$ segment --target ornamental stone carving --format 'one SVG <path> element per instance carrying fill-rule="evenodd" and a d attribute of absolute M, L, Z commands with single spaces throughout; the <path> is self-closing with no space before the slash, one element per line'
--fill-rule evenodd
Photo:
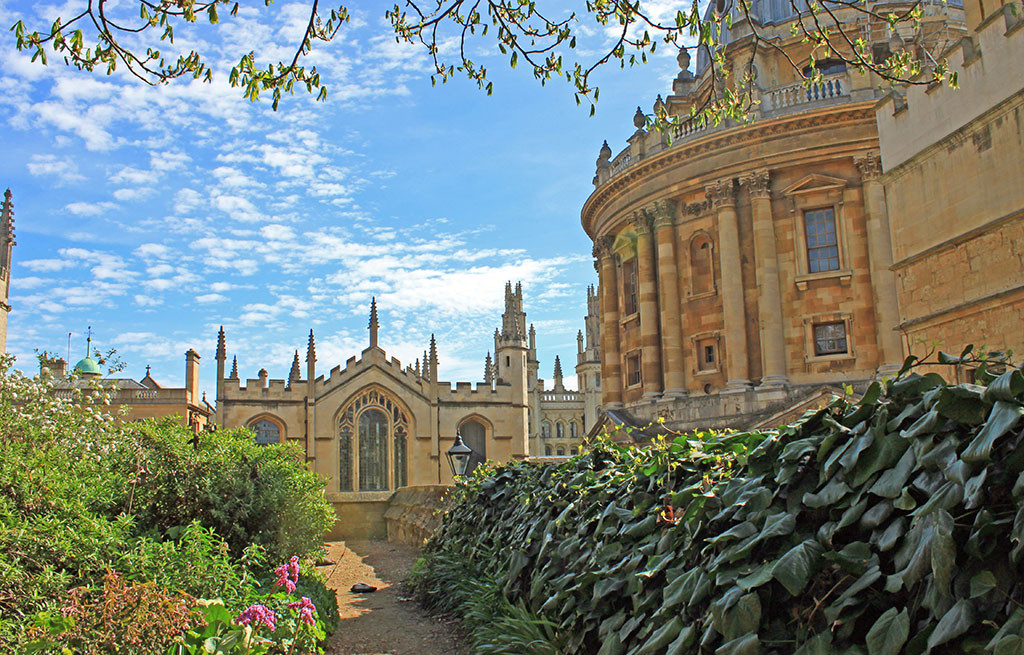
<path fill-rule="evenodd" d="M 637 235 L 643 235 L 651 233 L 651 222 L 648 216 L 641 211 L 632 211 L 628 219 L 628 222 L 631 228 L 635 231 Z"/>
<path fill-rule="evenodd" d="M 716 210 L 722 207 L 735 205 L 736 201 L 735 196 L 735 181 L 731 178 L 720 180 L 715 183 L 705 187 L 705 192 L 712 205 Z"/>
<path fill-rule="evenodd" d="M 613 252 L 614 236 L 606 236 L 597 237 L 594 242 L 593 255 L 596 259 L 602 259 L 605 257 L 610 256 Z"/>
<path fill-rule="evenodd" d="M 655 230 L 674 224 L 676 205 L 676 201 L 672 199 L 662 199 L 653 202 L 644 209 L 651 220 Z"/>
<path fill-rule="evenodd" d="M 771 193 L 770 188 L 770 175 L 768 170 L 759 170 L 741 178 L 741 184 L 747 191 L 752 198 L 770 198 Z"/>
<path fill-rule="evenodd" d="M 860 172 L 863 181 L 877 180 L 882 175 L 882 166 L 879 154 L 875 152 L 871 152 L 862 157 L 854 157 L 854 163 Z"/>

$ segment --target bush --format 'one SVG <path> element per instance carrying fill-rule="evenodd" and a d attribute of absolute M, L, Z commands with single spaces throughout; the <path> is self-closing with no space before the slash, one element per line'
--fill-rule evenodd
<path fill-rule="evenodd" d="M 445 607 L 444 590 L 466 588 L 465 575 L 500 593 L 506 607 L 521 607 L 524 619 L 557 627 L 535 648 L 555 648 L 564 654 L 651 655 L 694 653 L 781 655 L 967 653 L 1007 654 L 1024 652 L 1024 585 L 1018 575 L 1024 554 L 1024 373 L 1012 368 L 986 385 L 947 385 L 939 376 L 910 374 L 870 388 L 856 405 L 841 399 L 787 427 L 763 433 L 702 433 L 662 439 L 641 450 L 605 442 L 563 464 L 540 465 L 518 462 L 483 472 L 457 488 L 453 503 L 414 578 L 419 595 L 429 604 Z"/>
<path fill-rule="evenodd" d="M 114 608 L 132 598 L 163 607 L 162 600 L 187 603 L 194 598 L 220 598 L 230 612 L 238 612 L 269 583 L 269 562 L 320 552 L 321 536 L 333 515 L 323 497 L 323 481 L 307 470 L 299 454 L 290 446 L 256 447 L 250 434 L 239 431 L 201 434 L 199 450 L 191 448 L 192 433 L 172 421 L 124 424 L 106 411 L 107 393 L 98 387 L 70 392 L 58 399 L 50 382 L 7 373 L 9 357 L 0 361 L 0 652 L 12 652 L 29 642 L 28 630 L 34 623 L 33 638 L 52 637 L 77 652 L 115 652 L 111 640 L 138 630 L 166 636 L 172 625 L 160 623 L 158 616 L 114 612 L 103 630 L 93 622 L 93 609 Z M 309 574 L 302 592 L 322 599 L 322 626 L 337 624 L 336 608 L 319 578 Z M 177 614 L 167 611 L 164 618 L 171 621 Z"/>

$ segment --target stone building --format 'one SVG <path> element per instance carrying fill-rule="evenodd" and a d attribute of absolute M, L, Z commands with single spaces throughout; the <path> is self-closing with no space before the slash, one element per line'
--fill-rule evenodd
<path fill-rule="evenodd" d="M 810 69 L 794 70 L 789 60 L 809 66 L 810 48 L 790 32 L 795 16 L 790 3 L 754 1 L 749 21 L 737 10 L 723 37 L 726 66 L 736 70 L 752 59 L 756 75 L 751 123 L 701 126 L 689 117 L 690 108 L 702 106 L 717 83 L 706 49 L 699 50 L 694 73 L 687 52 L 681 51 L 672 95 L 655 101 L 655 110 L 681 119 L 671 135 L 644 128 L 644 112 L 638 108 L 628 146 L 614 157 L 606 142 L 598 158 L 594 190 L 582 209 L 582 226 L 593 241 L 600 286 L 603 407 L 640 424 L 662 417 L 672 428 L 747 426 L 819 394 L 825 385 L 851 384 L 861 388 L 877 375 L 895 371 L 904 358 L 900 335 L 884 188 L 879 179 L 879 138 L 875 117 L 879 80 L 847 70 L 839 60 L 817 61 L 821 82 L 804 85 Z M 934 50 L 956 41 L 962 32 L 961 11 L 954 2 L 929 4 L 919 36 Z M 889 47 L 889 27 L 840 13 L 880 53 Z M 756 46 L 752 28 L 779 47 Z"/>
<path fill-rule="evenodd" d="M 922 357 L 935 347 L 957 354 L 967 345 L 1012 351 L 1017 362 L 1024 353 L 1024 11 L 1019 3 L 1001 5 L 998 1 L 984 0 L 966 4 L 968 34 L 948 54 L 950 69 L 958 75 L 959 89 L 913 86 L 890 94 L 878 105 L 877 118 L 881 148 L 881 181 L 889 211 L 899 307 L 899 329 L 904 335 L 906 352 Z"/>
<path fill-rule="evenodd" d="M 7 189 L 4 194 L 3 202 L 0 208 L 0 353 L 6 353 L 6 346 L 8 317 L 11 307 L 9 303 L 13 246 L 17 245 L 15 241 L 12 196 L 10 189 Z"/>
<path fill-rule="evenodd" d="M 62 358 L 48 356 L 45 352 L 40 359 L 40 376 L 48 375 L 53 378 L 57 396 L 72 397 L 74 389 L 85 390 L 98 386 L 111 396 L 109 408 L 112 414 L 119 414 L 123 408 L 127 408 L 124 420 L 129 421 L 175 417 L 180 424 L 191 427 L 195 432 L 205 430 L 212 417 L 214 409 L 199 390 L 199 354 L 191 349 L 185 353 L 185 375 L 184 386 L 176 388 L 161 386 L 150 374 L 150 368 L 146 366 L 146 375 L 140 380 L 126 377 L 104 376 L 101 367 L 90 355 L 91 337 L 87 341 L 86 356 L 74 365 L 72 377 L 67 370 L 67 362 Z"/>
<path fill-rule="evenodd" d="M 559 362 L 555 364 L 554 389 L 547 391 L 537 372 L 536 331 L 527 324 L 521 285 L 506 285 L 505 310 L 494 336 L 494 355 L 486 354 L 483 382 L 449 382 L 438 379 L 438 346 L 433 336 L 422 360 L 407 366 L 387 354 L 378 341 L 379 325 L 376 303 L 371 304 L 368 347 L 342 365 L 318 376 L 315 337 L 310 331 L 303 372 L 297 350 L 287 379 L 271 379 L 264 368 L 255 379 L 240 380 L 236 356 L 228 372 L 228 351 L 224 329 L 219 333 L 217 351 L 217 423 L 225 427 L 250 427 L 262 443 L 291 440 L 302 444 L 311 468 L 328 478 L 327 496 L 339 514 L 338 535 L 380 535 L 392 491 L 405 486 L 425 486 L 451 483 L 451 475 L 445 455 L 459 433 L 474 452 L 474 463 L 485 459 L 503 461 L 561 449 L 567 454 L 581 442 L 587 428 L 586 398 L 594 398 L 593 392 L 565 390 Z"/>

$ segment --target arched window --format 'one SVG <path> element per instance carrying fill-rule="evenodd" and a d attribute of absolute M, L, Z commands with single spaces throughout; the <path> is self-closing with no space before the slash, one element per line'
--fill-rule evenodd
<path fill-rule="evenodd" d="M 545 446 L 545 455 L 547 456 L 551 456 L 552 454 L 552 449 L 550 445 L 546 445 L 548 446 Z"/>
<path fill-rule="evenodd" d="M 570 438 L 578 438 L 578 424 L 573 420 L 570 424 Z"/>
<path fill-rule="evenodd" d="M 551 428 L 549 422 L 545 421 L 541 425 L 541 434 L 542 438 L 550 438 L 551 434 Z"/>
<path fill-rule="evenodd" d="M 701 235 L 692 239 L 690 243 L 690 260 L 692 292 L 695 295 L 714 291 L 714 277 L 712 259 L 712 246 L 710 240 L 705 236 Z"/>
<path fill-rule="evenodd" d="M 563 456 L 565 455 L 565 451 L 563 447 L 558 447 L 557 450 L 557 455 L 559 456 Z"/>
<path fill-rule="evenodd" d="M 560 439 L 565 437 L 565 425 L 560 421 L 556 423 L 556 438 L 560 438 Z"/>
<path fill-rule="evenodd" d="M 472 472 L 479 464 L 486 460 L 486 428 L 480 421 L 473 419 L 469 419 L 462 423 L 459 430 L 465 444 L 473 451 L 470 460 L 467 470 L 467 474 Z"/>
<path fill-rule="evenodd" d="M 339 443 L 338 482 L 340 491 L 383 491 L 397 488 L 408 484 L 407 463 L 408 434 L 409 428 L 407 416 L 401 407 L 380 389 L 370 389 L 357 396 L 346 405 L 338 417 L 338 433 Z"/>
<path fill-rule="evenodd" d="M 280 442 L 280 427 L 275 423 L 266 419 L 262 419 L 252 424 L 250 427 L 256 434 L 256 443 L 262 445 L 276 444 Z"/>

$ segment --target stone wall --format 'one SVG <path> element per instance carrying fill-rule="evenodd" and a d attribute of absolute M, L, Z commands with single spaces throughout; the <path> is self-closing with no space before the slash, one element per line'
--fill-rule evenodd
<path fill-rule="evenodd" d="M 430 486 L 404 487 L 396 491 L 389 502 L 388 508 L 384 515 L 387 541 L 401 543 L 420 547 L 439 528 L 441 521 L 440 511 L 444 506 L 445 496 L 452 487 L 444 485 L 432 485 Z"/>

